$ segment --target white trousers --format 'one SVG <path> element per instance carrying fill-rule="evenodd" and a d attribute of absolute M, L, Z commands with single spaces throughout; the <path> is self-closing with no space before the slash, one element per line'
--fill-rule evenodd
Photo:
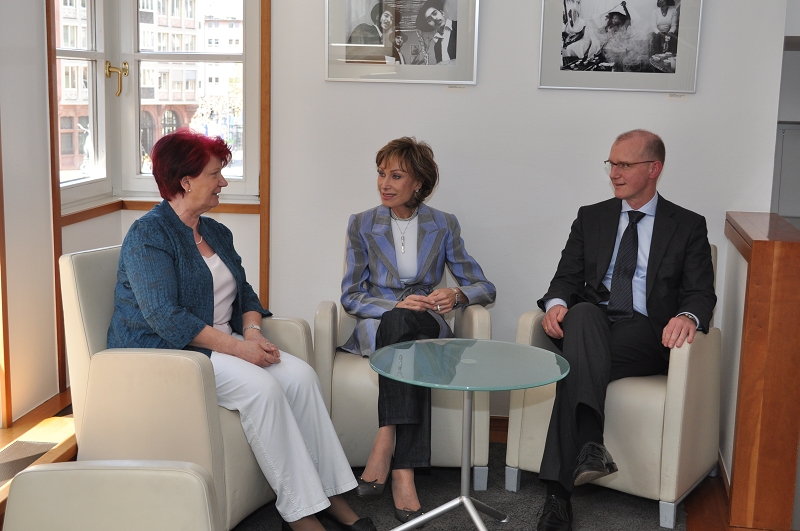
<path fill-rule="evenodd" d="M 210 359 L 214 368 L 219 405 L 227 409 L 239 411 L 244 432 L 262 471 L 277 496 L 276 507 L 284 520 L 290 522 L 316 513 L 330 506 L 328 498 L 356 488 L 357 483 L 340 443 L 324 404 L 317 375 L 307 363 L 285 352 L 280 353 L 281 362 L 266 368 L 261 368 L 234 356 L 213 352 Z"/>

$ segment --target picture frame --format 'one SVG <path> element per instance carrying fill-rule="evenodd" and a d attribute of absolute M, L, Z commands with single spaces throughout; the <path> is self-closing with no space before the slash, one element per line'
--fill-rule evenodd
<path fill-rule="evenodd" d="M 702 0 L 559 0 L 543 0 L 539 73 L 539 88 L 670 92 L 675 93 L 695 93 L 702 6 Z"/>
<path fill-rule="evenodd" d="M 436 83 L 454 85 L 476 85 L 479 0 L 326 0 L 326 81 L 343 81 L 414 83 Z"/>

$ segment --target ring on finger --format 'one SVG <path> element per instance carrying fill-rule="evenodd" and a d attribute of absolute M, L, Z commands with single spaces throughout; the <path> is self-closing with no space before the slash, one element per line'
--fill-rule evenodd
<path fill-rule="evenodd" d="M 440 304 L 437 304 L 437 311 L 441 311 L 441 309 Z"/>

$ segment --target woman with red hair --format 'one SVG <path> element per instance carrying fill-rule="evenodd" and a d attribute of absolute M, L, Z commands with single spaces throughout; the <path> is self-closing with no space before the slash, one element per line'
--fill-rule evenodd
<path fill-rule="evenodd" d="M 260 468 L 277 496 L 276 508 L 293 531 L 310 530 L 325 531 L 314 513 L 324 510 L 346 530 L 363 531 L 376 530 L 370 518 L 358 518 L 341 495 L 357 486 L 356 481 L 328 415 L 315 371 L 300 359 L 280 350 L 260 333 L 262 317 L 269 316 L 247 280 L 229 228 L 202 214 L 219 204 L 219 193 L 228 184 L 221 172 L 231 159 L 231 151 L 221 138 L 209 138 L 186 128 L 160 138 L 151 152 L 154 176 L 164 200 L 132 225 L 122 244 L 115 295 L 115 307 L 108 334 L 108 348 L 138 347 L 194 350 L 208 355 L 214 368 L 219 406 L 240 412 L 242 425 Z"/>

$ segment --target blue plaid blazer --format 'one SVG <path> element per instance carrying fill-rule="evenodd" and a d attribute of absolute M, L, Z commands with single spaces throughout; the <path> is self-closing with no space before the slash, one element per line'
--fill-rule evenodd
<path fill-rule="evenodd" d="M 470 304 L 485 305 L 495 301 L 496 287 L 487 280 L 479 264 L 466 252 L 456 216 L 420 204 L 418 218 L 418 260 L 416 277 L 408 283 L 402 281 L 398 272 L 389 208 L 382 206 L 351 216 L 349 221 L 346 254 L 346 271 L 342 283 L 341 303 L 345 310 L 358 320 L 352 335 L 342 348 L 347 351 L 368 356 L 375 350 L 375 338 L 382 314 L 410 295 L 429 295 L 442 279 L 446 264 Z M 452 332 L 445 320 L 438 313 L 430 312 L 440 325 L 440 337 L 452 337 Z"/>

